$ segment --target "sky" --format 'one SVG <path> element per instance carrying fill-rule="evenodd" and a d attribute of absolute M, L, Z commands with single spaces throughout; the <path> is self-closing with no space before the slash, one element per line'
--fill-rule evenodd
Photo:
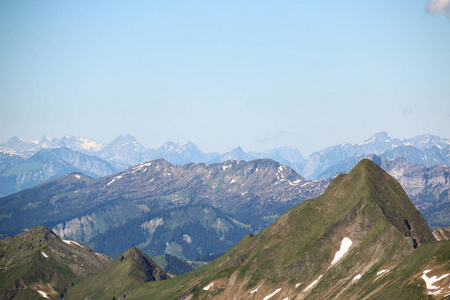
<path fill-rule="evenodd" d="M 361 142 L 378 132 L 387 131 L 391 137 L 408 138 L 427 133 L 450 138 L 450 0 L 286 1 L 0 1 L 0 142 L 5 142 L 13 136 L 29 139 L 39 139 L 44 135 L 61 138 L 65 133 L 107 143 L 122 134 L 132 134 L 147 148 L 156 148 L 168 141 L 191 141 L 204 151 L 224 153 L 240 145 L 246 151 L 261 151 L 283 146 L 299 149 L 304 156 L 327 147 L 345 142 Z"/>

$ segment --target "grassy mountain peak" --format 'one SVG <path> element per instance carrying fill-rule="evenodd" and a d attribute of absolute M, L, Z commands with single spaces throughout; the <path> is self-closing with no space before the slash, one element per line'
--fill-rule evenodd
<path fill-rule="evenodd" d="M 370 192 L 370 197 L 374 200 L 381 210 L 383 214 L 392 225 L 407 236 L 411 237 L 415 243 L 415 247 L 423 242 L 436 240 L 421 214 L 420 214 L 403 189 L 399 182 L 382 169 L 370 159 L 363 159 L 357 164 L 348 175 L 352 181 L 363 177 Z"/>
<path fill-rule="evenodd" d="M 106 269 L 92 277 L 86 279 L 69 290 L 64 299 L 113 299 L 114 297 L 117 299 L 125 298 L 130 288 L 137 285 L 147 282 L 164 280 L 170 278 L 153 260 L 137 248 L 133 247 L 121 255 L 110 264 Z"/>

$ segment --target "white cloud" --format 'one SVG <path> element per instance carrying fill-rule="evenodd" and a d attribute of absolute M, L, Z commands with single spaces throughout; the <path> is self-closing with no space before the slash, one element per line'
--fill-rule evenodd
<path fill-rule="evenodd" d="M 446 15 L 448 17 L 450 17 L 450 0 L 429 0 L 427 9 L 429 13 L 436 14 L 442 13 Z"/>

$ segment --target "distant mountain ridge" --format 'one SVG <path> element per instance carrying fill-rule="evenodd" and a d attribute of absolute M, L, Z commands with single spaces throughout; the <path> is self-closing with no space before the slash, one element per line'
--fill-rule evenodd
<path fill-rule="evenodd" d="M 40 185 L 0 199 L 0 215 L 6 216 L 0 220 L 0 235 L 11 236 L 24 229 L 40 224 L 50 227 L 62 237 L 87 243 L 99 251 L 115 256 L 129 248 L 138 245 L 144 251 L 153 256 L 167 253 L 191 260 L 204 256 L 224 252 L 236 243 L 247 233 L 260 231 L 269 225 L 280 215 L 296 204 L 319 195 L 328 184 L 328 180 L 311 182 L 305 180 L 293 170 L 269 159 L 261 159 L 248 162 L 228 161 L 218 164 L 190 163 L 182 166 L 173 165 L 162 159 L 158 159 L 135 166 L 119 173 L 94 179 L 75 172 Z"/>
<path fill-rule="evenodd" d="M 427 167 L 431 167 L 441 164 L 450 165 L 450 140 L 427 134 L 408 139 L 391 138 L 385 131 L 374 135 L 363 143 L 346 143 L 327 148 L 319 152 L 312 153 L 306 160 L 297 149 L 287 147 L 275 148 L 271 150 L 262 152 L 245 152 L 240 146 L 224 154 L 202 152 L 198 147 L 191 142 L 184 142 L 178 143 L 168 142 L 156 149 L 148 149 L 141 144 L 131 135 L 120 136 L 108 144 L 101 143 L 70 135 L 66 135 L 60 139 L 54 139 L 44 136 L 40 140 L 28 141 L 15 137 L 0 145 L 0 171 L 23 164 L 25 160 L 39 151 L 60 148 L 64 148 L 93 157 L 97 157 L 111 164 L 109 175 L 126 167 L 134 166 L 149 160 L 161 158 L 173 164 L 184 165 L 192 162 L 199 163 L 220 163 L 228 160 L 247 161 L 264 158 L 269 158 L 291 168 L 308 180 L 325 179 L 336 173 L 347 171 L 362 158 L 372 155 L 376 155 L 389 160 L 399 156 L 405 158 L 408 162 L 422 164 Z M 1 188 L 2 184 L 0 179 L 0 195 L 5 195 L 42 182 L 46 179 L 54 178 L 55 172 L 51 169 L 44 169 L 38 177 L 43 178 L 29 181 L 24 173 L 20 175 L 18 180 L 25 180 L 20 184 L 14 184 L 8 179 L 9 188 Z M 80 171 L 95 177 L 106 175 L 93 168 L 80 169 L 75 166 L 60 168 L 68 173 Z M 58 159 L 65 160 L 60 156 Z"/>
<path fill-rule="evenodd" d="M 376 134 L 364 142 L 359 144 L 351 143 L 346 143 L 330 147 L 318 152 L 311 154 L 301 173 L 306 179 L 312 179 L 323 178 L 323 173 L 329 168 L 343 161 L 348 158 L 355 156 L 363 157 L 367 155 L 373 154 L 381 156 L 386 155 L 387 158 L 392 158 L 396 156 L 402 156 L 414 160 L 410 162 L 421 163 L 427 166 L 432 166 L 441 163 L 449 164 L 448 155 L 450 144 L 450 139 L 443 138 L 427 134 L 408 139 L 391 138 L 386 132 L 381 132 Z M 426 157 L 429 152 L 437 157 L 430 159 Z M 431 150 L 427 150 L 433 147 Z"/>
<path fill-rule="evenodd" d="M 42 149 L 28 158 L 16 154 L 6 153 L 0 153 L 0 162 L 4 168 L 0 172 L 0 196 L 5 196 L 59 177 L 72 172 L 79 172 L 95 178 L 104 176 L 124 170 L 126 166 L 116 163 L 103 160 L 95 156 L 88 155 L 63 147 Z"/>
<path fill-rule="evenodd" d="M 177 143 L 168 142 L 156 149 L 147 149 L 131 135 L 120 136 L 108 144 L 98 142 L 70 135 L 66 135 L 60 139 L 53 139 L 45 136 L 38 140 L 28 141 L 15 137 L 0 145 L 0 151 L 29 155 L 35 153 L 41 149 L 64 147 L 86 154 L 98 156 L 103 159 L 131 166 L 153 159 L 162 158 L 173 164 L 178 164 L 182 165 L 191 162 L 219 163 L 228 160 L 252 160 L 258 158 L 270 158 L 290 167 L 306 178 L 315 179 L 328 168 L 351 156 L 375 154 L 390 159 L 396 156 L 401 156 L 414 163 L 421 163 L 428 167 L 441 163 L 450 164 L 450 139 L 426 134 L 407 139 L 399 138 L 392 138 L 385 132 L 380 132 L 361 143 L 346 143 L 330 147 L 311 154 L 309 158 L 305 159 L 298 150 L 288 147 L 281 147 L 262 152 L 244 152 L 240 146 L 231 151 L 223 154 L 202 152 L 199 148 L 189 141 Z"/>
<path fill-rule="evenodd" d="M 200 163 L 216 163 L 223 162 L 227 160 L 243 160 L 248 161 L 260 158 L 270 158 L 293 168 L 298 172 L 306 161 L 298 150 L 288 147 L 281 147 L 260 153 L 254 152 L 245 153 L 240 146 L 227 153 L 221 154 L 215 152 L 211 153 L 206 153 L 200 150 L 196 145 L 189 141 L 175 143 L 170 141 L 156 149 L 148 149 L 138 142 L 134 136 L 128 134 L 124 136 L 120 135 L 110 143 L 106 144 L 70 135 L 66 135 L 60 139 L 53 139 L 46 136 L 42 137 L 41 140 L 26 141 L 20 138 L 14 137 L 9 140 L 5 143 L 0 144 L 0 151 L 29 156 L 42 149 L 63 147 L 86 154 L 97 156 L 105 160 L 127 165 L 128 166 L 133 166 L 149 160 L 162 158 L 173 164 L 183 165 L 191 162 Z"/>

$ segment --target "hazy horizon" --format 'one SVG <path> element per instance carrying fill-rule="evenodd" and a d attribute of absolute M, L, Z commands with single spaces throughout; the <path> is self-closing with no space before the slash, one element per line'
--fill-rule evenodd
<path fill-rule="evenodd" d="M 147 148 L 157 148 L 168 141 L 191 141 L 205 152 L 227 152 L 240 145 L 245 151 L 261 151 L 287 146 L 300 150 L 305 157 L 316 151 L 344 142 L 361 143 L 376 133 L 386 131 L 392 138 L 410 138 L 427 133 L 448 138 L 450 134 L 450 2 L 446 0 L 412 1 L 395 1 L 344 2 L 248 1 L 208 2 L 198 1 L 150 2 L 86 1 L 68 2 L 46 1 L 27 2 L 7 1 L 0 3 L 0 143 L 16 136 L 29 140 L 47 136 L 58 138 L 68 134 L 108 143 L 121 134 L 131 134 Z"/>
<path fill-rule="evenodd" d="M 314 153 L 319 152 L 327 148 L 342 144 L 348 143 L 361 144 L 368 140 L 373 136 L 377 134 L 383 133 L 383 132 L 379 132 L 372 135 L 361 141 L 353 142 L 347 142 L 345 141 L 341 143 L 337 144 L 329 145 L 321 149 L 317 149 L 310 153 L 305 153 L 301 149 L 289 146 L 284 146 L 280 145 L 272 148 L 256 151 L 252 149 L 243 149 L 243 151 L 247 153 L 252 152 L 262 152 L 272 150 L 276 148 L 290 147 L 299 151 L 304 158 L 308 159 L 309 156 Z M 112 140 L 107 142 L 99 140 L 95 140 L 80 136 L 74 136 L 78 138 L 86 139 L 105 144 L 105 145 L 110 143 L 121 136 L 131 135 L 136 138 L 137 142 L 142 144 L 145 147 L 149 149 L 156 149 L 162 146 L 166 143 L 170 142 L 177 143 L 191 142 L 198 147 L 196 143 L 190 140 L 176 141 L 166 141 L 165 143 L 155 147 L 150 147 L 141 143 L 138 138 L 131 134 L 121 134 Z M 222 154 L 229 152 L 239 147 L 241 148 L 243 147 L 239 145 L 237 145 L 223 152 L 215 151 L 217 150 L 209 151 L 204 151 L 200 146 L 199 149 L 205 153 L 211 153 L 216 152 Z M 63 137 L 51 137 L 44 134 L 41 138 L 29 139 L 27 140 L 17 136 L 13 136 L 22 139 L 26 141 L 40 141 L 43 137 L 48 137 L 52 139 L 60 139 Z M 409 137 L 399 137 L 391 136 L 388 132 L 384 132 L 390 136 L 389 137 L 393 139 L 399 138 L 397 139 L 407 139 L 429 134 L 429 133 L 422 134 L 417 136 Z M 0 144 L 7 142 L 8 141 L 0 141 Z M 448 137 L 442 136 L 443 139 Z M 64 135 L 70 135 L 69 133 Z"/>

